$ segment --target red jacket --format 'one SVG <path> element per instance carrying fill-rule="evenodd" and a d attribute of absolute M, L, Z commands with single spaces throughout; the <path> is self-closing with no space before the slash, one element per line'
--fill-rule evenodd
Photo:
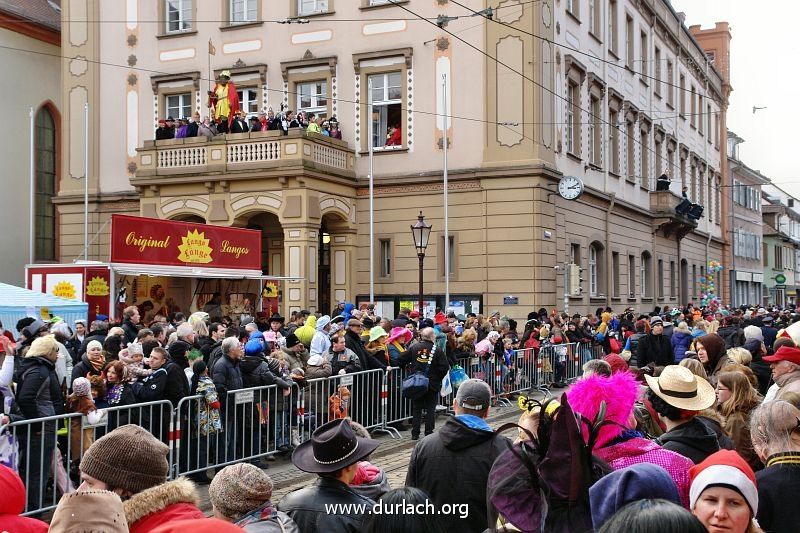
<path fill-rule="evenodd" d="M 195 486 L 192 482 L 184 478 L 181 478 L 161 484 L 133 495 L 129 500 L 122 503 L 129 526 L 130 533 L 147 533 L 161 525 L 178 520 L 195 519 L 201 519 L 206 517 L 197 506 L 199 500 Z"/>
<path fill-rule="evenodd" d="M 0 494 L 4 495 L 0 499 L 0 531 L 44 533 L 48 532 L 48 525 L 40 520 L 19 516 L 24 510 L 26 495 L 25 487 L 22 480 L 16 472 L 6 466 L 0 465 Z"/>

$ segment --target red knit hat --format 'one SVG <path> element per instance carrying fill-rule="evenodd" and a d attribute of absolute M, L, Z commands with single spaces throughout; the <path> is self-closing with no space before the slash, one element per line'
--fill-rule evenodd
<path fill-rule="evenodd" d="M 702 462 L 689 470 L 691 482 L 690 491 L 690 509 L 694 509 L 699 497 L 706 488 L 717 486 L 729 488 L 738 492 L 744 497 L 754 516 L 758 508 L 758 494 L 755 475 L 752 469 L 748 464 L 737 452 L 730 450 L 721 450 L 708 457 Z"/>
<path fill-rule="evenodd" d="M 446 316 L 443 312 L 439 311 L 434 317 L 434 324 L 439 325 L 447 324 L 448 320 Z"/>

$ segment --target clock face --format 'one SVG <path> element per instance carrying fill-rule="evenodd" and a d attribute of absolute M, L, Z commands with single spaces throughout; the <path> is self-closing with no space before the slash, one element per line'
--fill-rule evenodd
<path fill-rule="evenodd" d="M 559 182 L 558 187 L 558 191 L 561 197 L 568 200 L 575 200 L 583 193 L 583 183 L 579 178 L 572 176 L 564 176 Z"/>

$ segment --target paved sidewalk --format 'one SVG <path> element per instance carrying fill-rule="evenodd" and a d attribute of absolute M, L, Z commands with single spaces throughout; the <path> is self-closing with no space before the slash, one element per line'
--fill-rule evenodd
<path fill-rule="evenodd" d="M 401 432 L 401 439 L 396 439 L 384 433 L 373 431 L 372 436 L 382 443 L 372 455 L 370 461 L 378 466 L 382 467 L 387 474 L 392 488 L 400 487 L 404 485 L 406 473 L 415 442 L 410 439 L 410 429 Z M 272 502 L 277 503 L 287 492 L 309 485 L 317 476 L 299 470 L 292 464 L 288 455 L 279 458 L 274 462 L 269 462 L 266 471 L 274 482 L 274 488 Z M 517 420 L 520 414 L 520 410 L 515 403 L 510 406 L 500 406 L 492 409 L 488 419 L 489 424 L 494 428 L 498 427 L 504 423 Z M 212 515 L 212 508 L 208 496 L 208 485 L 202 485 L 198 487 L 201 497 L 200 509 L 208 515 Z M 437 430 L 441 427 L 447 415 L 441 412 L 437 418 Z M 559 396 L 561 391 L 552 391 Z"/>

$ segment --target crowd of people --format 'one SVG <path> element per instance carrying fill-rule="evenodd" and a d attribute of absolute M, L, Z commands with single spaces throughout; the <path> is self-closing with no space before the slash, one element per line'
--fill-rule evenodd
<path fill-rule="evenodd" d="M 28 510 L 49 506 L 46 487 L 60 463 L 57 415 L 81 413 L 70 420 L 68 455 L 63 460 L 79 490 L 64 495 L 53 517 L 52 526 L 90 517 L 69 512 L 74 508 L 105 509 L 91 520 L 117 520 L 114 531 L 175 531 L 182 519 L 200 520 L 195 483 L 208 483 L 216 520 L 252 531 L 444 531 L 452 526 L 469 531 L 690 531 L 791 532 L 800 517 L 788 503 L 800 493 L 800 317 L 791 310 L 757 308 L 705 309 L 689 305 L 682 309 L 658 308 L 646 313 L 605 308 L 585 317 L 541 309 L 529 314 L 524 325 L 495 311 L 487 316 L 439 311 L 429 319 L 403 307 L 394 319 L 377 316 L 374 307 L 341 302 L 328 315 L 299 311 L 288 317 L 258 312 L 255 317 L 212 317 L 207 313 L 156 315 L 145 325 L 137 306 L 126 307 L 118 325 L 99 318 L 90 324 L 28 318 L 0 336 L 0 388 L 4 409 L 0 424 L 51 417 L 16 435 L 29 440 L 21 445 L 20 479 L 13 467 L 0 469 L 0 484 L 17 494 L 0 519 L 17 520 L 27 501 Z M 348 400 L 339 389 L 335 408 L 307 381 L 369 370 L 393 371 L 424 375 L 427 391 L 411 400 L 411 439 L 416 440 L 404 488 L 391 489 L 382 469 L 368 461 L 378 444 L 362 426 L 348 419 Z M 230 392 L 264 385 L 274 386 L 265 432 L 300 470 L 318 475 L 318 482 L 272 503 L 267 463 L 252 460 L 259 444 L 241 436 L 255 433 L 258 420 L 228 402 Z M 522 357 L 551 365 L 555 383 L 570 386 L 559 401 L 541 401 L 523 394 L 516 398 L 522 411 L 513 443 L 486 422 L 499 397 L 512 397 L 510 385 Z M 185 454 L 180 470 L 192 475 L 169 481 L 169 418 L 184 398 L 193 397 L 193 408 L 179 417 L 185 446 L 199 453 Z M 456 365 L 469 365 L 472 378 L 458 384 L 451 408 L 454 414 L 434 433 L 441 390 Z M 463 513 L 393 516 L 368 511 L 378 505 L 432 502 L 436 508 L 462 509 Z M 563 346 L 581 352 L 583 375 L 568 384 L 552 348 Z M 168 413 L 123 417 L 116 407 L 157 401 L 171 406 Z M 285 398 L 299 390 L 314 420 L 308 421 Z M 361 511 L 327 512 L 326 504 L 366 505 Z M 500 380 L 487 377 L 486 364 L 501 367 Z M 205 470 L 211 465 L 225 465 L 210 481 Z M 299 430 L 303 425 L 314 432 L 302 443 Z M 402 395 L 399 379 L 387 393 Z M 216 435 L 215 450 L 208 449 L 210 435 Z"/>
<path fill-rule="evenodd" d="M 273 131 L 280 131 L 285 135 L 293 129 L 311 132 L 337 139 L 342 139 L 342 133 L 339 127 L 339 122 L 335 116 L 327 119 L 315 113 L 302 110 L 296 114 L 290 110 L 277 114 L 270 108 L 265 112 L 249 115 L 243 110 L 238 111 L 233 119 L 229 122 L 227 118 L 216 119 L 212 116 L 201 117 L 200 112 L 195 112 L 192 116 L 175 119 L 171 116 L 158 120 L 158 126 L 155 132 L 155 139 L 159 140 L 198 137 L 205 137 L 209 139 L 224 133 L 239 133 Z M 389 142 L 387 138 L 387 147 Z"/>

